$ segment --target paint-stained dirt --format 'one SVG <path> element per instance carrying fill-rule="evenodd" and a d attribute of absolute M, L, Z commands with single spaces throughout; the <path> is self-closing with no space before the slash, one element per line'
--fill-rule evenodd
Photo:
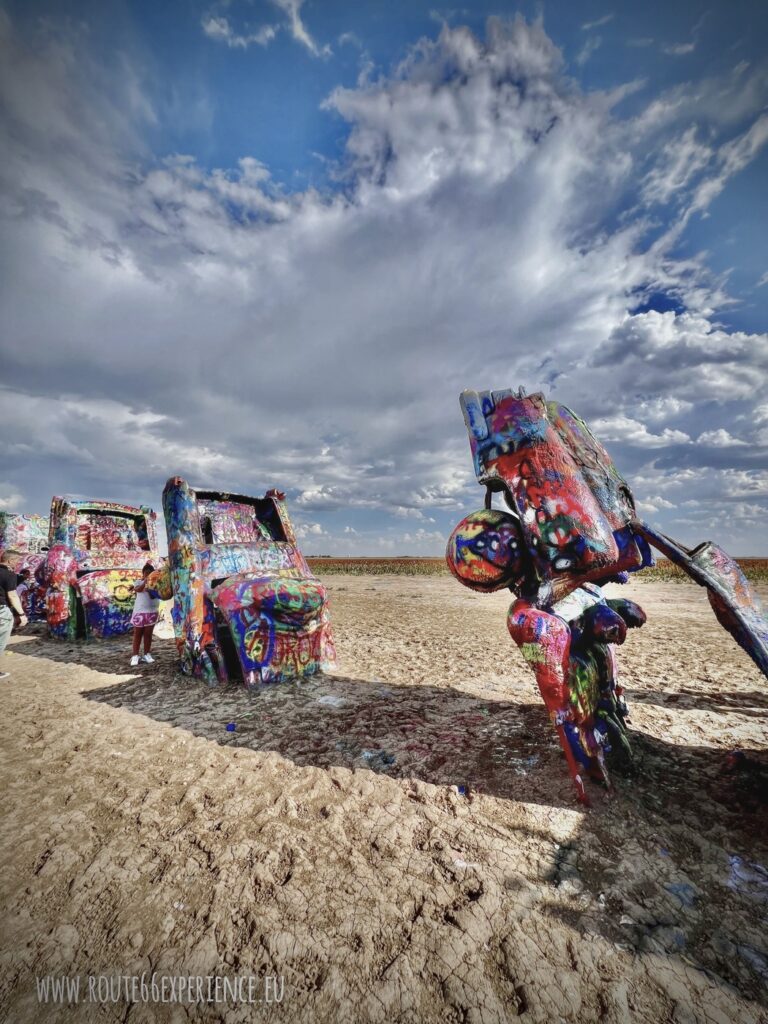
<path fill-rule="evenodd" d="M 756 1022 L 768 1020 L 768 830 L 766 826 L 768 686 L 714 619 L 702 591 L 692 585 L 635 583 L 623 592 L 647 608 L 649 624 L 631 633 L 620 655 L 639 763 L 635 775 L 619 777 L 613 800 L 595 787 L 591 811 L 575 807 L 565 766 L 527 668 L 505 630 L 505 595 L 474 595 L 447 578 L 330 576 L 328 584 L 340 663 L 338 673 L 295 686 L 274 686 L 252 697 L 240 689 L 210 690 L 175 676 L 173 642 L 156 640 L 157 665 L 129 670 L 127 639 L 70 645 L 32 634 L 14 637 L 6 662 L 13 675 L 0 685 L 4 719 L 0 895 L 2 899 L 0 1021 L 65 1021 L 504 1022 Z M 40 1005 L 36 975 L 151 975 L 283 977 L 281 1003 Z"/>

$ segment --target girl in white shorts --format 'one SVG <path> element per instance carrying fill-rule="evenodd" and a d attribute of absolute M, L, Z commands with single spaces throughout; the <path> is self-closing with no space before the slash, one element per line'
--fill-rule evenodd
<path fill-rule="evenodd" d="M 142 569 L 143 579 L 135 584 L 136 597 L 131 622 L 133 629 L 133 645 L 130 666 L 137 667 L 141 661 L 150 665 L 155 661 L 150 652 L 154 627 L 158 619 L 160 599 L 147 589 L 147 578 L 154 570 L 154 566 L 148 562 Z M 144 645 L 144 656 L 139 655 L 142 638 Z"/>

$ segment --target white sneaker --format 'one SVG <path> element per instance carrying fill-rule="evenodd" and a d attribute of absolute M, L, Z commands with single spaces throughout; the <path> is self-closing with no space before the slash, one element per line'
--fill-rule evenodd
<path fill-rule="evenodd" d="M 142 660 L 147 664 L 153 664 L 155 660 L 150 653 L 145 653 Z"/>
<path fill-rule="evenodd" d="M 131 657 L 130 666 L 133 667 L 137 667 L 141 660 L 139 655 L 134 655 Z"/>

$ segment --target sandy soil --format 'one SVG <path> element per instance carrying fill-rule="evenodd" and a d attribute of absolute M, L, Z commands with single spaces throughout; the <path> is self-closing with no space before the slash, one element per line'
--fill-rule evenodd
<path fill-rule="evenodd" d="M 530 676 L 505 630 L 506 596 L 476 596 L 444 578 L 336 577 L 328 577 L 340 664 L 335 676 L 249 695 L 237 687 L 211 691 L 174 675 L 173 643 L 157 640 L 157 665 L 129 670 L 127 641 L 66 645 L 37 636 L 17 636 L 5 661 L 13 676 L 0 689 L 4 715 L 0 841 L 2 911 L 0 1021 L 60 1021 L 503 1022 L 755 1022 L 768 1020 L 768 829 L 766 824 L 768 688 L 757 670 L 715 622 L 702 591 L 692 585 L 636 583 L 624 589 L 650 613 L 646 628 L 631 633 L 620 655 L 640 768 L 618 780 L 614 799 L 595 788 L 592 810 L 577 809 L 562 759 Z M 283 976 L 283 1001 L 249 1005 L 39 1004 L 35 979 L 52 973 L 142 975 Z M 747 756 L 729 769 L 725 754 L 738 746 Z"/>

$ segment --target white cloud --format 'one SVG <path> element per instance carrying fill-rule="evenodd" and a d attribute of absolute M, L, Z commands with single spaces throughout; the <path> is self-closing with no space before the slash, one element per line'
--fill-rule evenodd
<path fill-rule="evenodd" d="M 13 485 L 0 481 L 0 509 L 6 511 L 17 513 L 23 510 L 24 494 L 19 490 L 15 489 Z"/>
<path fill-rule="evenodd" d="M 768 376 L 768 334 L 753 335 L 742 332 L 727 332 L 717 327 L 706 317 L 698 314 L 651 311 L 627 317 L 614 328 L 608 341 L 597 348 L 591 360 L 592 366 L 599 368 L 619 382 L 619 388 L 632 387 L 631 382 L 640 379 L 646 391 L 671 394 L 676 401 L 695 403 L 709 400 L 720 403 L 735 400 L 759 399 L 765 393 Z"/>
<path fill-rule="evenodd" d="M 316 511 L 342 508 L 345 504 L 343 496 L 333 487 L 325 487 L 322 486 L 301 491 L 296 499 L 298 504 Z"/>
<path fill-rule="evenodd" d="M 402 535 L 402 542 L 404 547 L 406 545 L 413 546 L 419 551 L 427 549 L 432 550 L 435 545 L 445 547 L 446 537 L 442 531 L 428 531 L 422 528 L 418 528 L 414 533 L 407 532 Z"/>
<path fill-rule="evenodd" d="M 329 536 L 323 528 L 321 524 L 317 523 L 299 523 L 295 524 L 295 531 L 298 538 L 302 539 L 311 538 L 309 539 L 326 538 Z"/>
<path fill-rule="evenodd" d="M 745 520 L 759 523 L 764 520 L 768 510 L 764 504 L 738 502 L 728 508 L 728 514 L 736 519 Z"/>
<path fill-rule="evenodd" d="M 657 448 L 664 447 L 674 444 L 685 444 L 690 443 L 690 437 L 682 431 L 666 428 L 659 434 L 653 434 L 649 432 L 645 424 L 624 415 L 597 418 L 592 425 L 594 431 L 600 439 L 608 442 L 615 441 L 621 441 L 633 446 L 648 448 Z"/>
<path fill-rule="evenodd" d="M 643 184 L 642 193 L 644 201 L 666 203 L 675 195 L 683 191 L 695 175 L 709 164 L 714 154 L 710 147 L 697 141 L 697 129 L 695 125 L 690 127 L 663 147 L 660 156 L 652 170 L 648 174 Z"/>
<path fill-rule="evenodd" d="M 586 22 L 581 25 L 581 29 L 584 31 L 588 31 L 598 27 L 600 27 L 612 21 L 615 16 L 615 13 L 609 13 L 595 20 Z"/>
<path fill-rule="evenodd" d="M 132 407 L 113 399 L 92 399 L 32 395 L 0 388 L 0 452 L 4 458 L 19 457 L 31 467 L 36 460 L 63 459 L 99 470 L 108 466 L 111 475 L 118 479 L 133 480 L 148 476 L 158 480 L 174 472 L 200 481 L 223 474 L 238 475 L 242 472 L 242 460 L 210 447 L 173 439 L 173 434 L 181 435 L 180 425 L 164 415 Z"/>
<path fill-rule="evenodd" d="M 311 36 L 302 20 L 300 13 L 304 0 L 273 0 L 271 1 L 287 15 L 289 28 L 294 39 L 305 47 L 314 57 L 326 57 L 332 54 L 331 48 L 327 45 L 319 46 Z"/>
<path fill-rule="evenodd" d="M 661 48 L 664 53 L 671 56 L 685 56 L 695 51 L 698 41 L 701 28 L 712 12 L 708 10 L 701 15 L 692 29 L 691 34 L 691 40 L 684 43 L 663 45 Z"/>
<path fill-rule="evenodd" d="M 676 507 L 675 503 L 669 501 L 659 495 L 653 495 L 646 499 L 638 499 L 636 503 L 638 511 L 643 512 L 658 512 L 662 510 L 668 510 Z"/>
<path fill-rule="evenodd" d="M 757 153 L 768 84 L 755 70 L 667 91 L 630 117 L 615 105 L 629 90 L 583 93 L 564 72 L 564 60 L 539 23 L 490 21 L 484 41 L 460 26 L 423 41 L 388 77 L 332 92 L 325 110 L 345 121 L 349 134 L 336 192 L 293 191 L 273 181 L 257 152 L 234 167 L 206 170 L 189 157 L 150 153 L 144 135 L 153 105 L 127 104 L 128 76 L 113 82 L 78 39 L 20 40 L 0 17 L 0 86 L 7 100 L 0 119 L 2 210 L 7 241 L 0 283 L 5 316 L 0 355 L 8 388 L 2 404 L 4 477 L 38 511 L 45 511 L 53 489 L 87 491 L 156 505 L 165 477 L 182 468 L 196 483 L 261 493 L 271 485 L 287 490 L 292 508 L 356 551 L 436 547 L 451 518 L 481 503 L 457 398 L 462 387 L 524 386 L 553 392 L 591 422 L 636 491 L 677 504 L 682 494 L 715 508 L 712 490 L 756 503 L 755 438 L 739 427 L 748 444 L 723 449 L 689 440 L 752 419 L 766 402 L 766 336 L 724 330 L 713 317 L 720 293 L 700 260 L 676 257 L 671 234 L 656 231 L 639 204 L 674 196 L 679 217 L 709 202 L 701 181 L 711 174 L 721 183 Z M 627 313 L 655 290 L 681 296 L 688 313 Z M 350 535 L 341 527 L 351 507 L 378 517 L 384 526 Z M 693 155 L 676 164 L 670 143 L 685 138 Z M 408 519 L 435 528 L 391 534 Z M 727 112 L 714 102 L 717 83 Z"/>
<path fill-rule="evenodd" d="M 687 43 L 663 45 L 661 48 L 663 53 L 673 56 L 681 56 L 691 54 L 695 49 L 697 45 L 693 42 L 687 42 Z"/>
<path fill-rule="evenodd" d="M 413 507 L 396 506 L 391 512 L 396 518 L 405 519 L 411 519 L 435 523 L 435 518 L 425 515 L 421 508 Z"/>
<path fill-rule="evenodd" d="M 725 448 L 737 446 L 747 446 L 747 442 L 734 437 L 729 432 L 723 428 L 704 432 L 697 438 L 696 443 L 721 448 Z"/>
<path fill-rule="evenodd" d="M 244 34 L 240 34 L 234 31 L 226 17 L 210 14 L 203 18 L 201 23 L 204 33 L 212 40 L 226 44 L 230 48 L 246 49 L 253 44 L 267 46 L 276 36 L 278 27 L 273 25 L 264 25 L 255 32 Z"/>
<path fill-rule="evenodd" d="M 581 66 L 585 65 L 592 55 L 602 45 L 602 38 L 599 36 L 594 36 L 587 39 L 583 46 L 575 58 L 577 65 Z"/>
<path fill-rule="evenodd" d="M 722 191 L 729 179 L 749 164 L 768 140 L 768 114 L 762 114 L 745 132 L 724 144 L 717 153 L 717 170 L 709 179 L 704 179 L 695 191 L 687 213 L 703 212 Z"/>
<path fill-rule="evenodd" d="M 649 399 L 643 398 L 634 404 L 633 408 L 637 416 L 644 421 L 656 422 L 682 416 L 694 409 L 694 403 L 690 401 L 685 401 L 673 395 L 659 396 Z"/>
<path fill-rule="evenodd" d="M 275 24 L 264 24 L 255 31 L 237 31 L 225 15 L 212 10 L 203 17 L 201 25 L 206 36 L 231 48 L 244 50 L 254 44 L 265 47 L 275 39 L 282 26 Z M 310 34 L 303 21 L 300 12 L 305 0 L 272 0 L 273 5 L 279 9 L 285 17 L 284 26 L 294 40 L 304 47 L 312 56 L 325 58 L 332 54 L 331 46 L 318 44 Z M 358 42 L 353 33 L 344 33 L 339 39 L 340 44 Z M 223 0 L 219 7 L 226 8 L 230 5 Z"/>
<path fill-rule="evenodd" d="M 673 503 L 680 507 L 700 509 L 709 503 L 725 506 L 738 500 L 768 499 L 768 472 L 762 469 L 742 469 L 718 468 L 707 465 L 682 467 L 658 466 L 658 460 L 643 467 L 633 475 L 632 483 L 636 491 L 655 491 L 667 496 L 667 500 L 677 499 Z"/>

